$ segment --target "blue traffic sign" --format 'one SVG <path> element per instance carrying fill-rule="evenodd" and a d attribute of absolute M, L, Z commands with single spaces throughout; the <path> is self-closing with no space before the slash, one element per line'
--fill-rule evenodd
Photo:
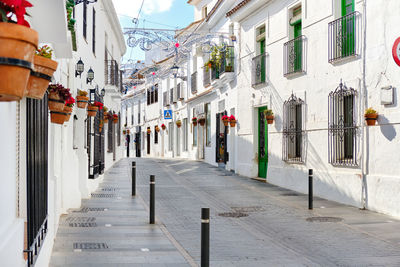
<path fill-rule="evenodd" d="M 172 110 L 164 110 L 164 119 L 172 119 Z"/>

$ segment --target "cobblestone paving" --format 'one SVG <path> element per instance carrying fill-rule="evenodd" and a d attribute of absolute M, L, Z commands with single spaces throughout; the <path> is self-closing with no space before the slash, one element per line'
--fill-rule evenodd
<path fill-rule="evenodd" d="M 83 200 L 81 209 L 71 210 L 69 214 L 60 218 L 60 224 L 53 249 L 50 266 L 97 266 L 113 266 L 173 267 L 196 266 L 192 259 L 190 265 L 183 255 L 175 245 L 173 238 L 168 238 L 168 233 L 162 225 L 149 225 L 149 216 L 144 203 L 140 196 L 131 198 L 130 160 L 121 160 L 105 176 L 104 181 L 93 195 L 91 199 Z"/>
<path fill-rule="evenodd" d="M 307 196 L 247 178 L 241 177 L 201 162 L 178 160 L 154 159 L 133 159 L 137 162 L 138 192 L 148 203 L 150 173 L 156 175 L 156 213 L 158 224 L 162 223 L 179 243 L 199 265 L 200 259 L 200 209 L 208 206 L 211 210 L 211 266 L 368 266 L 400 266 L 400 222 L 390 217 L 321 199 L 315 198 L 313 211 L 308 211 Z M 320 216 L 337 217 L 343 220 L 338 222 L 309 222 L 307 218 Z M 237 218 L 223 217 L 218 214 L 227 212 L 240 212 L 248 216 Z"/>

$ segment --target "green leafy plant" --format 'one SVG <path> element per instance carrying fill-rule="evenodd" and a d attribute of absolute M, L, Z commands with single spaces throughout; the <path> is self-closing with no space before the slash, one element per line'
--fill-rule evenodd
<path fill-rule="evenodd" d="M 67 19 L 68 29 L 71 33 L 72 41 L 72 45 L 73 51 L 77 51 L 77 46 L 76 37 L 75 26 L 76 20 L 72 18 L 73 9 L 75 5 L 75 1 L 73 0 L 67 0 L 66 3 Z"/>
<path fill-rule="evenodd" d="M 206 69 L 206 71 L 209 71 L 209 68 L 220 69 L 222 63 L 223 57 L 224 52 L 220 51 L 224 49 L 225 44 L 223 44 L 219 46 L 214 46 L 210 54 L 210 58 L 204 65 L 204 66 Z"/>
<path fill-rule="evenodd" d="M 268 109 L 264 111 L 264 115 L 267 116 L 273 116 L 274 114 L 271 109 Z"/>
<path fill-rule="evenodd" d="M 375 110 L 371 107 L 369 108 L 365 111 L 365 115 L 376 114 L 377 114 L 377 111 Z"/>
<path fill-rule="evenodd" d="M 86 97 L 88 94 L 88 92 L 81 90 L 79 90 L 79 88 L 77 92 L 78 96 L 82 96 Z"/>
<path fill-rule="evenodd" d="M 51 59 L 52 57 L 53 50 L 48 45 L 44 45 L 41 47 L 36 51 L 36 55 L 41 56 L 46 58 Z"/>

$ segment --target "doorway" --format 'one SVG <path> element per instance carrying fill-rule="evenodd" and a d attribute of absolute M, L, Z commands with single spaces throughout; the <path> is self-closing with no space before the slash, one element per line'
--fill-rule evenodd
<path fill-rule="evenodd" d="M 220 164 L 221 163 L 226 164 L 228 160 L 227 143 L 227 136 L 228 126 L 225 126 L 223 122 L 222 121 L 222 116 L 227 115 L 226 111 L 223 112 L 218 114 L 216 114 L 216 162 Z"/>
<path fill-rule="evenodd" d="M 151 131 L 150 127 L 147 127 L 147 154 L 149 155 L 150 153 L 151 137 L 150 135 Z"/>
<path fill-rule="evenodd" d="M 264 111 L 267 110 L 267 107 L 260 107 L 258 110 L 258 177 L 267 179 L 268 157 L 268 125 L 265 120 Z"/>
<path fill-rule="evenodd" d="M 180 129 L 177 125 L 176 132 L 176 156 L 179 157 L 180 155 Z"/>
<path fill-rule="evenodd" d="M 135 141 L 134 139 L 135 147 L 136 157 L 141 157 L 141 126 L 139 126 L 138 132 L 135 133 Z"/>

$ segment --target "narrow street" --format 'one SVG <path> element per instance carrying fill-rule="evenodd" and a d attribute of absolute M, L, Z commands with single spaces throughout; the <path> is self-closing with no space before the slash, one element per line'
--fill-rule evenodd
<path fill-rule="evenodd" d="M 131 200 L 129 171 L 131 159 L 123 159 L 109 171 L 99 191 L 83 204 L 84 213 L 75 211 L 64 217 L 56 238 L 52 259 L 52 266 L 190 266 L 193 262 L 200 263 L 200 211 L 203 206 L 211 209 L 210 266 L 399 266 L 400 258 L 400 236 L 397 230 L 400 226 L 400 222 L 390 217 L 321 199 L 315 198 L 313 211 L 307 210 L 307 196 L 233 174 L 201 162 L 181 160 L 151 159 L 134 159 L 137 163 L 137 197 Z M 156 175 L 156 226 L 149 226 L 147 208 L 149 192 L 149 174 Z M 96 224 L 91 227 L 73 227 L 67 222 L 81 222 L 77 217 L 94 216 Z M 76 249 L 76 242 L 106 243 L 107 247 L 99 249 Z M 90 212 L 93 207 L 107 209 L 100 212 Z M 321 222 L 309 220 L 313 217 L 325 217 Z"/>

